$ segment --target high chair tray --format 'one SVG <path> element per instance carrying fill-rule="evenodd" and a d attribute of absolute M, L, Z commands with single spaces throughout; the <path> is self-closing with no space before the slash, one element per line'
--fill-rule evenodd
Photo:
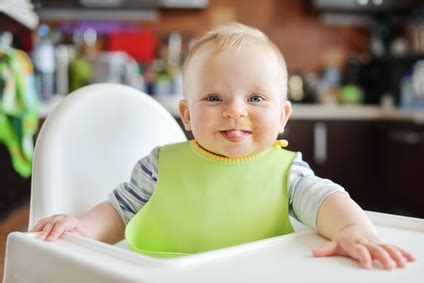
<path fill-rule="evenodd" d="M 424 219 L 419 219 L 372 212 L 367 212 L 382 236 L 387 241 L 405 248 L 413 253 L 417 260 L 404 268 L 388 271 L 377 268 L 365 270 L 350 258 L 338 257 L 316 258 L 312 256 L 312 249 L 323 244 L 327 241 L 310 230 L 222 249 L 179 258 L 167 259 L 152 258 L 131 252 L 124 249 L 74 235 L 69 233 L 55 242 L 44 242 L 36 239 L 35 234 L 16 232 L 9 235 L 6 249 L 4 282 L 142 282 L 282 282 L 288 280 L 292 282 L 407 282 L 424 282 Z"/>

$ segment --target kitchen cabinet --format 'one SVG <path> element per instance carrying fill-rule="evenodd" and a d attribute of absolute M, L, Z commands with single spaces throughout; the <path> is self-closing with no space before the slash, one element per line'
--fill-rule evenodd
<path fill-rule="evenodd" d="M 370 210 L 382 210 L 379 198 L 380 191 L 384 189 L 381 183 L 383 178 L 381 168 L 379 167 L 380 153 L 378 149 L 382 139 L 381 133 L 384 126 L 377 122 L 371 121 L 313 120 L 289 120 L 285 133 L 281 136 L 289 141 L 289 145 L 288 149 L 302 152 L 303 158 L 311 167 L 317 176 L 330 179 L 344 187 L 355 201 L 364 208 Z"/>
<path fill-rule="evenodd" d="M 385 133 L 383 151 L 383 160 L 385 181 L 389 196 L 387 200 L 390 212 L 398 214 L 413 216 L 424 218 L 424 192 L 422 178 L 424 171 L 424 124 L 418 124 L 411 122 L 392 122 Z"/>
<path fill-rule="evenodd" d="M 25 201 L 29 199 L 31 187 L 31 178 L 23 178 L 13 169 L 10 158 L 10 155 L 6 147 L 2 144 L 0 144 L 0 178 L 1 182 L 0 189 L 0 220 L 4 219 L 13 209 L 20 205 Z"/>
<path fill-rule="evenodd" d="M 330 179 L 344 186 L 354 200 L 365 209 L 424 218 L 424 192 L 422 188 L 420 176 L 424 161 L 424 124 L 419 125 L 412 122 L 404 122 L 385 120 L 303 120 L 290 120 L 282 137 L 288 139 L 290 150 L 303 152 L 303 159 L 307 162 L 318 176 Z"/>
<path fill-rule="evenodd" d="M 0 221 L 9 215 L 14 209 L 30 199 L 31 187 L 31 177 L 25 178 L 19 175 L 15 170 L 12 165 L 10 154 L 8 150 L 5 145 L 0 143 Z M 43 118 L 39 120 L 39 128 L 33 139 L 35 142 L 39 132 L 45 119 Z"/>

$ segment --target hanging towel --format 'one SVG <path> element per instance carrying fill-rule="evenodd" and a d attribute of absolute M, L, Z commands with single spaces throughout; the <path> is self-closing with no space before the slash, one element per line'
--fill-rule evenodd
<path fill-rule="evenodd" d="M 31 175 L 33 151 L 33 137 L 38 127 L 38 102 L 34 84 L 33 67 L 28 55 L 23 51 L 11 48 L 4 49 L 0 47 L 0 142 L 5 144 L 10 153 L 13 167 L 23 177 L 28 177 Z"/>

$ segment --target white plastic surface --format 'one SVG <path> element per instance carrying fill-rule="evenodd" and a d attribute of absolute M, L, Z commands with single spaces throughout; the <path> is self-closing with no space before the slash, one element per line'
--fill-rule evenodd
<path fill-rule="evenodd" d="M 37 140 L 34 155 L 29 225 L 30 229 L 40 218 L 59 213 L 69 213 L 77 216 L 85 213 L 96 204 L 107 199 L 108 194 L 120 183 L 129 180 L 132 169 L 138 160 L 149 153 L 155 146 L 183 141 L 187 139 L 176 121 L 161 105 L 149 96 L 135 89 L 122 85 L 105 83 L 91 85 L 80 89 L 67 96 L 50 114 L 43 125 Z"/>
<path fill-rule="evenodd" d="M 311 253 L 312 248 L 322 245 L 326 241 L 312 231 L 305 231 L 237 246 L 174 259 L 157 259 L 137 254 L 112 246 L 70 234 L 55 242 L 45 242 L 35 239 L 34 234 L 16 232 L 9 235 L 6 253 L 4 283 L 25 282 L 244 282 L 321 282 L 332 283 L 383 282 L 388 283 L 393 282 L 424 283 L 424 220 L 377 213 L 367 212 L 371 219 L 376 225 L 381 235 L 388 241 L 401 246 L 413 252 L 417 259 L 415 263 L 408 264 L 406 268 L 388 271 L 377 268 L 367 270 L 363 269 L 351 259 L 340 257 L 314 258 Z"/>

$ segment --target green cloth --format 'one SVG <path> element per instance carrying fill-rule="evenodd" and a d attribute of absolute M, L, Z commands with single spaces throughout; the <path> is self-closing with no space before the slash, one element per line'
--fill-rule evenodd
<path fill-rule="evenodd" d="M 192 141 L 166 146 L 160 149 L 158 168 L 158 181 L 153 194 L 147 203 L 128 223 L 125 233 L 130 249 L 149 255 L 159 257 L 166 257 L 191 254 L 231 246 L 294 232 L 288 216 L 288 191 L 287 187 L 288 169 L 296 154 L 280 148 L 272 147 L 256 156 L 242 160 L 232 159 L 220 160 L 200 152 Z"/>
<path fill-rule="evenodd" d="M 32 64 L 28 56 L 22 51 L 10 48 L 4 49 L 0 49 L 0 142 L 5 144 L 9 151 L 14 169 L 23 177 L 30 177 L 32 169 L 33 145 L 33 137 L 38 127 L 38 102 L 35 90 Z"/>

